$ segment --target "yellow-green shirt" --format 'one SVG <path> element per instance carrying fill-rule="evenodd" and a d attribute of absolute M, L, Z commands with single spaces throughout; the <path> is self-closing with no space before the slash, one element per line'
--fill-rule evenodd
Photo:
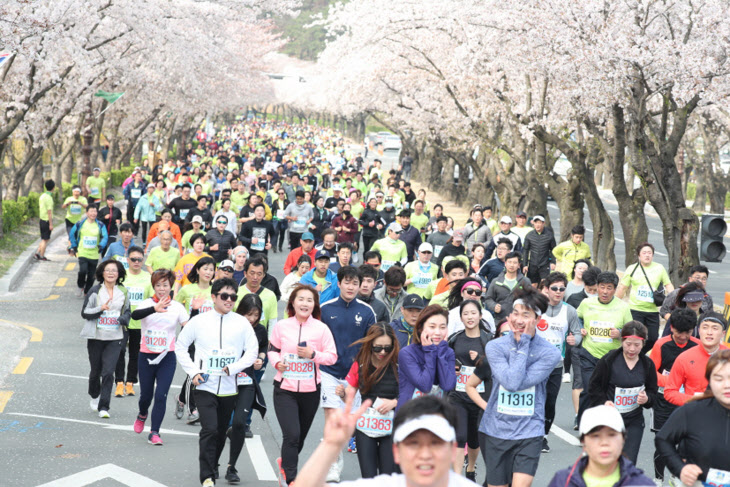
<path fill-rule="evenodd" d="M 413 282 L 408 285 L 407 290 L 408 293 L 413 293 L 425 298 L 426 297 L 429 284 L 437 279 L 438 271 L 439 270 L 438 266 L 430 262 L 424 266 L 420 261 L 415 261 L 407 264 L 404 268 L 406 275 L 406 280 L 412 280 Z"/>
<path fill-rule="evenodd" d="M 620 347 L 620 339 L 610 338 L 610 329 L 615 328 L 620 330 L 625 324 L 633 319 L 628 304 L 615 296 L 609 304 L 602 304 L 597 297 L 590 297 L 581 302 L 577 310 L 578 317 L 583 321 L 583 327 L 587 332 L 582 343 L 583 348 L 595 357 L 599 359 L 609 352 Z"/>
<path fill-rule="evenodd" d="M 161 246 L 152 249 L 149 254 L 146 261 L 146 265 L 152 268 L 153 270 L 164 269 L 174 270 L 180 258 L 180 254 L 178 249 L 171 247 L 166 253 Z"/>
<path fill-rule="evenodd" d="M 54 204 L 53 198 L 50 192 L 46 191 L 40 196 L 39 201 L 39 216 L 41 220 L 48 221 L 48 211 L 53 212 Z"/>
<path fill-rule="evenodd" d="M 620 479 L 620 469 L 618 465 L 617 465 L 614 471 L 609 475 L 603 478 L 595 477 L 588 475 L 585 471 L 582 473 L 582 477 L 585 483 L 586 487 L 611 487 L 616 486 Z"/>
<path fill-rule="evenodd" d="M 130 310 L 133 311 L 146 299 L 152 296 L 154 293 L 151 283 L 151 275 L 147 272 L 143 270 L 139 274 L 134 275 L 129 272 L 127 272 L 123 285 L 127 288 L 130 305 Z M 140 329 L 141 325 L 140 320 L 130 319 L 128 329 Z"/>
<path fill-rule="evenodd" d="M 81 205 L 88 205 L 88 200 L 84 197 L 80 195 L 78 199 L 71 196 L 64 201 L 64 205 L 69 204 L 65 217 L 69 222 L 74 223 L 78 222 L 82 217 L 84 213 L 84 207 Z M 41 211 L 41 218 L 43 217 L 43 213 Z"/>
<path fill-rule="evenodd" d="M 92 199 L 97 200 L 102 198 L 102 194 L 103 190 L 106 186 L 106 182 L 103 178 L 99 177 L 89 176 L 86 182 L 91 191 L 89 195 Z"/>
<path fill-rule="evenodd" d="M 638 263 L 628 267 L 622 277 L 620 283 L 630 288 L 629 305 L 632 310 L 646 312 L 657 313 L 657 307 L 654 303 L 653 298 L 653 292 L 662 284 L 666 286 L 671 283 L 667 272 L 661 264 L 653 262 L 647 266 L 643 267 L 644 273 Z"/>
<path fill-rule="evenodd" d="M 199 309 L 199 313 L 203 313 L 213 309 L 213 304 L 211 298 L 211 294 L 212 286 L 209 285 L 205 290 L 202 290 L 196 282 L 182 287 L 175 296 L 175 300 L 183 304 L 189 315 L 192 311 L 192 301 L 200 295 L 204 296 L 207 299 Z"/>
<path fill-rule="evenodd" d="M 276 295 L 270 290 L 266 288 L 262 288 L 258 295 L 262 301 L 262 315 L 259 321 L 261 325 L 268 329 L 270 325 L 274 325 L 278 317 L 278 312 Z M 252 292 L 244 285 L 239 286 L 238 293 L 238 299 L 234 309 L 237 309 L 243 297 Z"/>
<path fill-rule="evenodd" d="M 100 256 L 99 247 L 101 237 L 99 227 L 96 221 L 92 222 L 87 219 L 82 225 L 79 231 L 79 236 L 77 252 L 78 257 L 81 257 L 92 260 L 98 260 Z"/>

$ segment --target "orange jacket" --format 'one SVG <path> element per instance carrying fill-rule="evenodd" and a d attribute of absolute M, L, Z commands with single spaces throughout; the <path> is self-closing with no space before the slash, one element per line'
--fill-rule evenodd
<path fill-rule="evenodd" d="M 169 226 L 174 239 L 177 241 L 181 255 L 183 255 L 183 247 L 181 241 L 182 237 L 180 229 L 178 225 L 170 221 Z M 148 246 L 152 239 L 153 239 L 158 235 L 159 231 L 159 226 L 160 222 L 156 222 L 150 227 L 147 239 L 146 246 Z"/>
<path fill-rule="evenodd" d="M 683 405 L 695 395 L 704 393 L 708 386 L 708 382 L 705 378 L 705 373 L 707 362 L 709 361 L 710 355 L 702 345 L 698 345 L 679 355 L 675 361 L 665 386 L 664 393 L 665 399 L 672 404 L 679 406 Z M 720 344 L 720 349 L 727 349 L 727 346 Z M 681 386 L 684 386 L 684 392 L 680 392 Z"/>

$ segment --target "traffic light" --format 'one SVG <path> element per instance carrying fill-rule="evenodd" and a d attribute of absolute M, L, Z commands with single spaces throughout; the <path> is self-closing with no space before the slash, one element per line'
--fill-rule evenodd
<path fill-rule="evenodd" d="M 708 262 L 721 262 L 726 254 L 726 247 L 723 242 L 723 238 L 727 231 L 727 226 L 723 215 L 702 215 L 701 222 L 700 260 Z"/>

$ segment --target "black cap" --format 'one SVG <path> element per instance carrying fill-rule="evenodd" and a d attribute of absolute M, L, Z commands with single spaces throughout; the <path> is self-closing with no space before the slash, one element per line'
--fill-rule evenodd
<path fill-rule="evenodd" d="M 423 299 L 419 295 L 415 294 L 410 294 L 405 297 L 401 308 L 408 309 L 416 309 L 423 310 L 426 306 Z"/>

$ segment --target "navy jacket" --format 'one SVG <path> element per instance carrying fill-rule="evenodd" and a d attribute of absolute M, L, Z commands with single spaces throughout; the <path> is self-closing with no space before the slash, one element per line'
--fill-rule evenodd
<path fill-rule="evenodd" d="M 633 463 L 622 455 L 619 460 L 620 476 L 620 480 L 613 487 L 650 487 L 656 484 L 644 474 L 642 470 L 633 465 Z M 586 487 L 585 481 L 583 480 L 582 473 L 585 469 L 588 461 L 588 457 L 583 457 L 579 459 L 575 468 L 571 467 L 558 471 L 550 482 L 549 487 Z"/>
<path fill-rule="evenodd" d="M 320 370 L 329 374 L 343 381 L 350 369 L 359 350 L 360 346 L 350 346 L 355 342 L 365 336 L 370 326 L 376 322 L 375 313 L 371 306 L 356 298 L 349 303 L 340 297 L 322 303 L 321 310 L 321 319 L 330 329 L 336 344 L 337 354 L 337 362 L 332 365 L 320 366 Z"/>

